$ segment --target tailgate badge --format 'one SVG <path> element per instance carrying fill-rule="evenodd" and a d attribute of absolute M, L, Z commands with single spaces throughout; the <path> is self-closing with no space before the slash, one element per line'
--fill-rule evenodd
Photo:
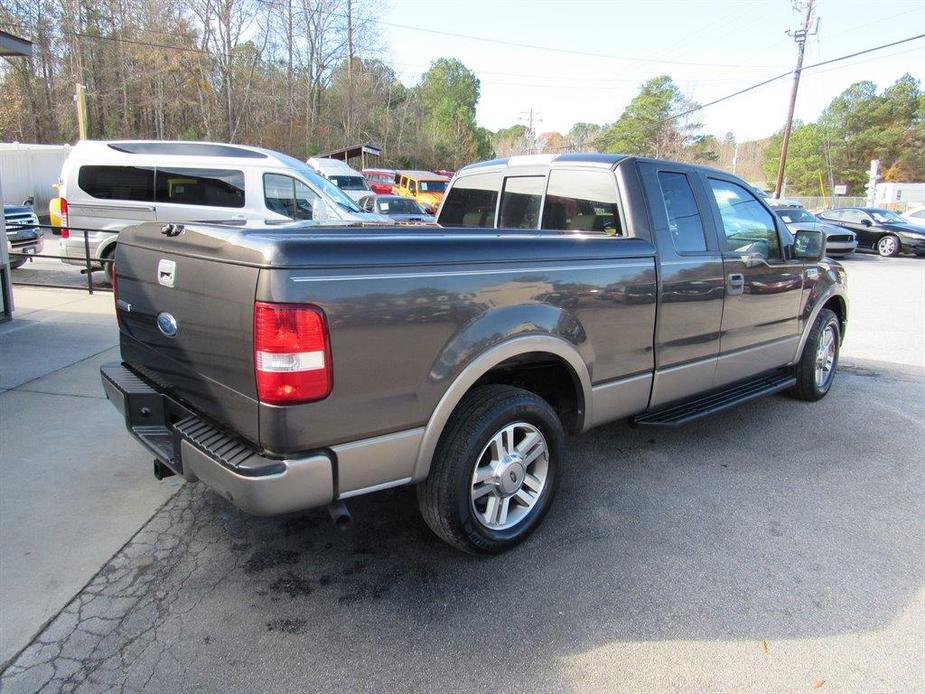
<path fill-rule="evenodd" d="M 169 313 L 165 312 L 160 312 L 156 318 L 156 323 L 159 330 L 162 334 L 169 338 L 175 338 L 178 332 L 178 325 L 175 318 Z"/>
<path fill-rule="evenodd" d="M 161 285 L 172 288 L 174 287 L 175 282 L 176 262 L 168 259 L 160 259 L 158 265 L 158 281 Z"/>

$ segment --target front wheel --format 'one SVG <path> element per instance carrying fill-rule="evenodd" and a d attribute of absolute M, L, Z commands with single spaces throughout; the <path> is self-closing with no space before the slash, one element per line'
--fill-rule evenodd
<path fill-rule="evenodd" d="M 801 357 L 796 367 L 797 382 L 791 392 L 797 398 L 808 401 L 818 401 L 827 394 L 834 380 L 838 362 L 840 343 L 840 326 L 838 318 L 834 312 L 828 309 L 822 309 L 819 314 L 810 332 Z"/>
<path fill-rule="evenodd" d="M 419 507 L 426 522 L 437 535 L 453 546 L 472 554 L 498 554 L 522 542 L 539 524 L 550 507 L 557 486 L 565 436 L 560 420 L 549 404 L 529 391 L 505 385 L 489 385 L 476 388 L 465 396 L 450 419 L 438 445 L 428 478 L 417 487 Z"/>
<path fill-rule="evenodd" d="M 885 235 L 878 240 L 876 247 L 878 254 L 883 257 L 893 257 L 899 255 L 901 248 L 901 244 L 898 238 L 892 235 Z"/>

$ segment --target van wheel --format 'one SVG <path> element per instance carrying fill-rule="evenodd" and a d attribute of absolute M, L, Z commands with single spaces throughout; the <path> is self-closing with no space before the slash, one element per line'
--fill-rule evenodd
<path fill-rule="evenodd" d="M 835 377 L 838 361 L 840 345 L 840 325 L 836 314 L 828 309 L 822 309 L 819 314 L 808 338 L 796 370 L 797 382 L 790 393 L 801 400 L 816 401 L 825 396 L 830 389 Z"/>
<path fill-rule="evenodd" d="M 111 286 L 113 282 L 113 262 L 103 262 L 102 264 L 104 273 L 105 281 Z M 102 257 L 103 260 L 111 260 L 114 256 L 114 247 L 105 253 Z"/>
<path fill-rule="evenodd" d="M 559 470 L 564 451 L 564 430 L 556 413 L 546 401 L 526 390 L 504 385 L 489 385 L 476 388 L 465 396 L 448 422 L 437 448 L 428 478 L 417 487 L 418 503 L 425 521 L 436 534 L 451 545 L 472 554 L 497 554 L 513 547 L 527 538 L 543 519 L 551 504 L 558 484 Z"/>

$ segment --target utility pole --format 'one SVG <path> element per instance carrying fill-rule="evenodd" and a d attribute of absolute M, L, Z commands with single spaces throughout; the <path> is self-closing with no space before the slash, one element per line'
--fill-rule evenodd
<path fill-rule="evenodd" d="M 352 0 L 347 0 L 347 28 L 348 50 L 347 77 L 348 75 L 348 105 L 346 135 L 347 140 L 346 145 L 351 146 L 353 119 L 353 81 L 352 77 L 353 71 L 353 34 L 352 11 Z"/>
<path fill-rule="evenodd" d="M 84 140 L 88 139 L 87 128 L 86 89 L 85 85 L 78 83 L 76 86 L 75 100 L 77 108 L 78 125 L 79 131 L 79 139 Z"/>
<path fill-rule="evenodd" d="M 774 196 L 779 198 L 782 192 L 785 168 L 795 106 L 805 51 L 805 43 L 808 36 L 815 34 L 818 27 L 818 19 L 815 28 L 811 33 L 810 28 L 814 8 L 815 0 L 806 0 L 805 5 L 806 12 L 802 27 L 793 31 L 792 35 L 798 47 L 797 63 L 795 68 L 791 94 L 778 167 L 777 177 Z M 802 9 L 802 5 L 794 1 L 794 9 Z M 789 36 L 792 31 L 787 30 Z"/>
<path fill-rule="evenodd" d="M 527 134 L 529 153 L 536 153 L 536 134 L 535 125 L 541 121 L 539 113 L 535 112 L 532 105 L 529 110 L 521 113 L 518 120 L 523 123 L 526 122 L 527 128 Z"/>

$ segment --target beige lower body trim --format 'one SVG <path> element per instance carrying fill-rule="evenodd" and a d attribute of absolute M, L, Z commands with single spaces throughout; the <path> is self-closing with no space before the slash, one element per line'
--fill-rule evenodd
<path fill-rule="evenodd" d="M 420 445 L 424 432 L 424 427 L 413 429 L 361 440 L 331 447 L 336 456 L 338 494 L 340 498 L 356 495 L 363 490 L 372 491 L 409 482 L 412 476 Z"/>
<path fill-rule="evenodd" d="M 652 385 L 652 373 L 647 373 L 593 387 L 591 391 L 592 405 L 589 409 L 594 419 L 586 419 L 585 424 L 586 429 L 637 414 L 645 410 L 647 406 Z"/>
<path fill-rule="evenodd" d="M 798 334 L 794 336 L 739 350 L 729 354 L 721 355 L 717 360 L 713 386 L 717 387 L 753 376 L 772 369 L 792 363 L 800 340 Z"/>

